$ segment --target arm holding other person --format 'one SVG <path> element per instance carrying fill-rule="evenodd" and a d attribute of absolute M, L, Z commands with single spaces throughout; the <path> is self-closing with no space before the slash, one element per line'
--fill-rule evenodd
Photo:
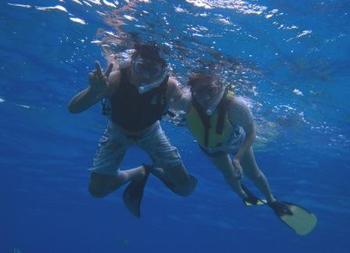
<path fill-rule="evenodd" d="M 168 81 L 168 87 L 167 91 L 166 96 L 169 106 L 169 108 L 173 111 L 180 111 L 187 112 L 189 109 L 191 102 L 191 96 L 189 92 L 187 92 L 182 88 L 181 88 L 180 84 L 174 77 L 170 77 Z"/>
<path fill-rule="evenodd" d="M 232 125 L 237 125 L 242 127 L 245 132 L 245 138 L 234 157 L 232 160 L 234 166 L 242 172 L 242 168 L 240 163 L 243 156 L 246 152 L 250 149 L 254 142 L 256 137 L 256 130 L 255 125 L 251 111 L 246 103 L 243 98 L 239 97 L 234 97 L 229 103 L 229 111 L 228 113 L 229 119 Z"/>

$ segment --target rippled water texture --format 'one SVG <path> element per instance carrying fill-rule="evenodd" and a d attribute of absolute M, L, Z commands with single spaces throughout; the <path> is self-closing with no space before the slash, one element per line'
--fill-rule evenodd
<path fill-rule="evenodd" d="M 347 238 L 350 222 L 349 159 L 350 141 L 349 63 L 350 47 L 350 2 L 345 0 L 309 1 L 292 0 L 221 1 L 189 0 L 160 1 L 52 0 L 15 0 L 0 2 L 0 111 L 1 115 L 0 164 L 3 179 L 0 185 L 0 252 L 175 252 L 296 252 L 347 252 L 350 246 Z M 317 214 L 319 223 L 315 231 L 307 237 L 298 237 L 279 222 L 267 207 L 246 209 L 225 184 L 221 176 L 203 155 L 184 128 L 175 127 L 168 121 L 163 121 L 163 126 L 173 144 L 177 146 L 187 167 L 199 180 L 198 190 L 190 197 L 183 199 L 173 195 L 152 177 L 146 189 L 142 220 L 134 219 L 122 204 L 120 191 L 102 200 L 91 199 L 87 191 L 88 173 L 98 140 L 105 126 L 105 120 L 100 114 L 101 108 L 97 106 L 81 115 L 70 115 L 65 108 L 69 100 L 77 91 L 87 86 L 87 73 L 94 68 L 94 61 L 99 60 L 104 67 L 107 60 L 125 61 L 134 44 L 139 41 L 153 41 L 160 44 L 173 74 L 185 85 L 190 72 L 206 67 L 219 75 L 236 94 L 245 97 L 254 114 L 258 130 L 255 148 L 258 163 L 269 179 L 273 190 L 278 197 L 302 204 Z M 148 160 L 145 154 L 133 148 L 126 157 L 121 169 L 129 168 Z"/>

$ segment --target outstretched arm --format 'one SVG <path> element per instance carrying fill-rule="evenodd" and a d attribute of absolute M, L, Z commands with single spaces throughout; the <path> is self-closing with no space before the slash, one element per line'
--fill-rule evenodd
<path fill-rule="evenodd" d="M 90 107 L 95 104 L 103 98 L 107 96 L 112 86 L 112 84 L 116 78 L 116 75 L 119 76 L 119 71 L 116 73 L 112 72 L 113 64 L 110 64 L 105 73 L 102 73 L 101 66 L 97 61 L 96 65 L 96 69 L 90 73 L 89 78 L 89 86 L 74 96 L 71 100 L 68 106 L 68 110 L 72 113 L 79 113 L 86 110 Z"/>

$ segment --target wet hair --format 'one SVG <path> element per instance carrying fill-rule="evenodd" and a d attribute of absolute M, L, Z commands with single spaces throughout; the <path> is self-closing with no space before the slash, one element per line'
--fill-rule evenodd
<path fill-rule="evenodd" d="M 132 58 L 135 58 L 139 56 L 142 58 L 153 62 L 162 64 L 164 67 L 166 64 L 165 60 L 161 57 L 160 53 L 160 49 L 155 43 L 145 44 L 139 43 L 135 45 L 135 51 L 133 55 L 132 54 Z"/>

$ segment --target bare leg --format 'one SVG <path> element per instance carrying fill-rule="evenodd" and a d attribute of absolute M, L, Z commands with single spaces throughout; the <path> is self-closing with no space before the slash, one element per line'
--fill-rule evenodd
<path fill-rule="evenodd" d="M 184 166 L 180 165 L 172 168 L 165 168 L 154 167 L 151 171 L 153 175 L 154 175 L 158 178 L 171 190 L 175 193 L 182 196 L 187 196 L 191 194 L 195 188 L 197 183 L 197 181 L 193 176 L 189 175 Z"/>
<path fill-rule="evenodd" d="M 173 191 L 173 192 L 182 196 L 186 196 L 192 193 L 196 185 L 197 181 L 194 177 L 189 174 L 183 164 L 179 153 L 176 147 L 172 146 L 168 139 L 165 135 L 158 122 L 155 126 L 151 131 L 138 141 L 139 146 L 149 154 L 155 165 L 151 170 L 151 173 L 161 180 L 165 185 Z"/>
<path fill-rule="evenodd" d="M 241 160 L 241 164 L 245 174 L 251 179 L 259 190 L 263 193 L 269 203 L 270 202 L 276 201 L 275 200 L 274 196 L 273 196 L 268 182 L 267 179 L 263 173 L 259 168 L 256 162 L 253 150 L 251 147 L 243 156 Z"/>
<path fill-rule="evenodd" d="M 119 188 L 121 186 L 130 181 L 134 180 L 138 180 L 143 178 L 145 174 L 145 168 L 142 166 L 136 168 L 123 171 L 119 171 L 117 175 L 111 175 L 101 174 L 94 172 L 91 173 L 89 188 L 89 191 L 93 197 L 103 197 Z"/>
<path fill-rule="evenodd" d="M 227 183 L 229 184 L 233 191 L 235 191 L 242 199 L 248 197 L 247 195 L 242 188 L 241 184 L 240 179 L 235 176 L 234 170 L 230 156 L 226 153 L 224 153 L 213 157 L 211 157 L 211 159 L 214 164 L 222 173 Z"/>

